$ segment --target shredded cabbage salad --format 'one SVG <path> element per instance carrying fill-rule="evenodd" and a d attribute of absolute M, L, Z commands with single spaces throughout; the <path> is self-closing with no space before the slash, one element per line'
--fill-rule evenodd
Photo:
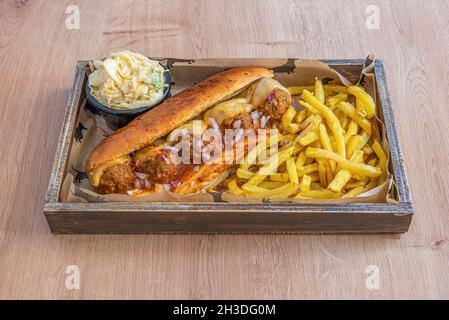
<path fill-rule="evenodd" d="M 104 61 L 96 60 L 93 63 L 96 70 L 89 75 L 89 85 L 91 90 L 91 94 L 101 103 L 113 109 L 134 109 L 153 104 L 162 98 L 164 89 L 166 87 L 163 67 L 156 61 L 150 59 L 140 54 L 127 51 L 119 51 L 121 52 L 111 53 Z"/>

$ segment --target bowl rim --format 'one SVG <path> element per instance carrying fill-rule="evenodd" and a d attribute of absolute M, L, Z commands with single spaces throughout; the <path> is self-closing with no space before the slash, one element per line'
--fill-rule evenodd
<path fill-rule="evenodd" d="M 133 109 L 123 110 L 113 109 L 101 103 L 91 94 L 91 90 L 89 84 L 89 76 L 87 79 L 85 88 L 86 92 L 86 97 L 90 105 L 91 105 L 97 109 L 106 113 L 116 115 L 127 115 L 138 114 L 157 106 L 165 100 L 169 94 L 171 89 L 171 76 L 168 68 L 163 65 L 159 62 L 158 63 L 163 67 L 164 71 L 165 84 L 168 86 L 164 88 L 162 97 L 151 105 L 149 105 Z"/>

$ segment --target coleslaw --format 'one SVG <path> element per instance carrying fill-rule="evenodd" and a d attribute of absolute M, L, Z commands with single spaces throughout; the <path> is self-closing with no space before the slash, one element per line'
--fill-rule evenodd
<path fill-rule="evenodd" d="M 92 61 L 96 70 L 89 75 L 89 85 L 92 95 L 97 101 L 110 108 L 119 110 L 134 109 L 152 105 L 161 99 L 166 86 L 164 74 L 164 68 L 156 61 L 148 58 L 140 54 L 127 51 L 119 51 L 121 52 L 111 53 L 104 61 L 98 60 Z"/>

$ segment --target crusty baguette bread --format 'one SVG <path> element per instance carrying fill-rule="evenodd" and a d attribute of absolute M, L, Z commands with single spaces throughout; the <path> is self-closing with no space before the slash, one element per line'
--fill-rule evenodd
<path fill-rule="evenodd" d="M 100 142 L 90 155 L 86 163 L 85 169 L 88 172 L 109 161 L 133 152 L 149 145 L 159 138 L 164 136 L 184 123 L 196 117 L 214 105 L 231 97 L 236 93 L 262 77 L 273 77 L 272 71 L 262 67 L 243 67 L 228 70 L 217 74 L 189 88 L 166 100 L 159 106 L 134 119 L 126 126 L 120 129 Z"/>

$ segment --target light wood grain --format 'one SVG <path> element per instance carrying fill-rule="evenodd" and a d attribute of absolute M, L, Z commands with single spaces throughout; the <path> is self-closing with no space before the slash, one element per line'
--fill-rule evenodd
<path fill-rule="evenodd" d="M 449 298 L 449 174 L 447 158 L 449 154 L 449 74 L 447 66 L 449 47 L 449 2 L 445 0 L 411 1 L 165 1 L 7 1 L 0 1 L 0 69 L 3 73 L 0 88 L 0 161 L 2 165 L 0 201 L 0 298 L 60 298 L 64 299 L 121 298 L 163 299 L 168 298 L 212 298 Z M 257 57 L 360 58 L 371 52 L 384 60 L 416 211 L 410 231 L 402 236 L 376 235 L 309 236 L 231 235 L 51 236 L 42 211 L 45 193 L 76 60 L 106 56 L 108 52 L 123 48 L 157 56 L 198 57 Z M 70 291 L 65 288 L 65 267 L 74 264 L 80 267 L 81 289 Z M 81 30 L 67 30 L 65 9 L 68 4 L 78 4 L 81 12 Z M 380 9 L 380 30 L 365 29 L 365 7 L 375 3 Z M 380 290 L 368 290 L 365 286 L 367 265 L 378 265 L 380 269 Z"/>

